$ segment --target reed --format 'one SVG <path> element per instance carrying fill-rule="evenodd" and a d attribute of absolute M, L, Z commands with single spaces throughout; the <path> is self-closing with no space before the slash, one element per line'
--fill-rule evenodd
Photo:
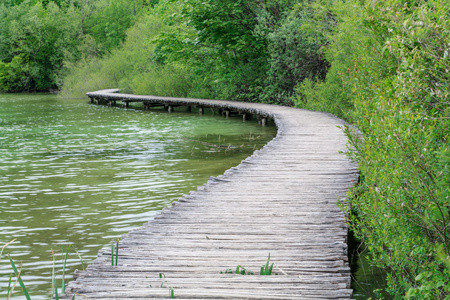
<path fill-rule="evenodd" d="M 11 286 L 13 274 L 11 271 L 8 285 L 7 294 L 7 300 L 11 300 L 10 299 L 15 289 L 18 282 L 18 279 L 16 279 L 12 287 Z M 21 274 L 21 270 L 23 269 L 20 269 L 19 274 Z"/>
<path fill-rule="evenodd" d="M 75 249 L 76 253 L 78 256 L 80 260 L 83 272 L 85 269 L 86 269 L 82 258 L 78 251 Z"/>
<path fill-rule="evenodd" d="M 2 247 L 0 253 L 0 263 L 1 261 L 3 252 L 5 248 L 16 240 L 17 239 L 13 239 L 13 240 L 3 246 Z"/>
<path fill-rule="evenodd" d="M 65 274 L 67 259 L 71 246 L 70 244 L 66 252 L 64 259 L 63 269 L 62 282 L 62 287 L 61 289 L 63 295 L 65 292 Z"/>
<path fill-rule="evenodd" d="M 53 262 L 52 267 L 52 298 L 55 297 L 55 300 L 59 300 L 58 288 L 57 285 L 55 271 L 55 254 L 53 249 L 51 249 Z"/>
<path fill-rule="evenodd" d="M 10 262 L 17 280 L 19 283 L 27 300 L 31 300 L 31 299 L 27 290 L 24 283 L 23 282 L 21 278 L 21 272 L 18 271 L 12 259 L 10 257 Z M 21 266 L 20 271 L 22 270 L 22 264 Z"/>
<path fill-rule="evenodd" d="M 28 291 L 21 277 L 22 267 L 22 263 L 19 271 L 17 268 L 13 260 L 9 258 L 13 271 L 10 275 L 6 294 L 7 298 L 5 299 L 9 300 L 16 287 L 17 283 L 19 283 L 25 296 L 27 300 L 31 299 Z M 54 295 L 55 300 L 59 300 L 59 296 L 57 284 L 56 279 L 55 264 L 56 258 L 55 253 L 53 249 L 51 249 L 53 261 L 52 270 L 52 286 L 51 291 L 52 299 Z M 64 295 L 65 291 L 65 271 L 68 257 L 71 245 L 70 244 L 65 254 L 63 266 L 62 286 L 61 291 Z M 3 252 L 6 247 L 15 241 L 15 239 L 10 242 L 6 244 L 1 248 L 0 255 L 0 262 L 2 257 Z M 11 287 L 13 272 L 17 279 Z M 77 252 L 83 266 L 83 262 L 78 252 Z M 71 299 L 74 300 L 75 298 L 75 294 L 73 294 Z"/>
<path fill-rule="evenodd" d="M 114 245 L 114 242 L 111 246 L 111 266 L 117 266 L 118 264 L 119 245 L 119 240 L 118 239 Z"/>
<path fill-rule="evenodd" d="M 11 299 L 10 298 L 11 293 L 11 289 L 12 275 L 13 274 L 11 271 L 8 284 L 7 293 L 7 300 Z"/>
<path fill-rule="evenodd" d="M 239 265 L 236 268 L 235 272 L 236 274 L 245 275 L 254 275 L 254 273 L 252 271 L 248 270 L 245 268 Z"/>

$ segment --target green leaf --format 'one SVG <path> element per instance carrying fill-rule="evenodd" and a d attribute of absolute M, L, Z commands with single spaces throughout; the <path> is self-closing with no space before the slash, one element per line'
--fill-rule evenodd
<path fill-rule="evenodd" d="M 67 250 L 65 255 L 63 267 L 62 282 L 62 292 L 64 295 L 65 291 L 65 271 L 66 267 L 67 259 L 71 245 L 70 244 Z"/>
<path fill-rule="evenodd" d="M 31 299 L 27 290 L 24 283 L 23 282 L 17 269 L 12 259 L 10 258 L 11 265 L 13 269 L 15 275 L 18 279 L 20 285 L 27 300 L 31 300 Z"/>

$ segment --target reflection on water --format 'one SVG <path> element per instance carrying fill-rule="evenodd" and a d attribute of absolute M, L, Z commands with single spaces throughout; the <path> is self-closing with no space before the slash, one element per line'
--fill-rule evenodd
<path fill-rule="evenodd" d="M 67 264 L 70 269 L 66 273 L 70 277 L 75 268 L 82 269 L 81 258 L 85 264 L 95 258 L 99 249 L 109 244 L 120 235 L 152 219 L 158 211 L 191 190 L 204 183 L 212 176 L 218 175 L 239 162 L 273 138 L 276 132 L 274 126 L 260 127 L 255 123 L 194 114 L 158 112 L 89 105 L 86 100 L 61 100 L 53 95 L 0 95 L 0 247 L 14 238 L 18 239 L 5 249 L 0 266 L 0 298 L 5 296 L 11 269 L 7 254 L 19 265 L 23 262 L 22 278 L 31 293 L 33 299 L 49 299 L 53 249 L 57 255 L 56 268 L 59 280 L 62 276 L 62 259 L 68 245 L 72 245 Z M 17 285 L 13 299 L 22 299 Z"/>

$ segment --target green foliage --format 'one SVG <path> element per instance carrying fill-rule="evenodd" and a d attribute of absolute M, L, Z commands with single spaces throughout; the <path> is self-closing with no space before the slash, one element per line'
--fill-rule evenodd
<path fill-rule="evenodd" d="M 449 146 L 449 90 L 450 64 L 448 56 L 450 5 L 441 1 L 411 2 L 393 0 L 389 1 L 336 1 L 331 9 L 336 18 L 337 26 L 328 37 L 329 43 L 325 55 L 332 66 L 323 82 L 306 81 L 298 87 L 297 106 L 333 112 L 353 122 L 363 132 L 363 138 L 348 132 L 352 146 L 351 156 L 358 161 L 363 180 L 350 196 L 352 203 L 352 212 L 348 217 L 353 230 L 369 248 L 374 264 L 389 271 L 387 291 L 396 299 L 405 297 L 411 299 L 448 299 L 450 295 L 450 232 L 449 165 L 448 160 Z"/>
<path fill-rule="evenodd" d="M 295 86 L 301 83 L 306 79 L 313 80 L 320 79 L 324 79 L 329 66 L 323 56 L 323 48 L 327 42 L 325 34 L 334 24 L 333 18 L 328 13 L 324 6 L 318 3 L 301 3 L 296 6 L 276 29 L 268 35 L 269 45 L 268 50 L 270 57 L 269 61 L 270 67 L 267 74 L 265 96 L 268 102 L 285 102 L 290 99 L 293 94 Z"/>
<path fill-rule="evenodd" d="M 82 56 L 91 58 L 106 53 L 119 46 L 124 39 L 126 30 L 133 25 L 137 18 L 145 12 L 145 7 L 152 5 L 142 0 L 129 1 L 119 0 L 108 0 L 96 1 L 92 0 L 58 1 L 15 1 L 11 2 L 4 0 L 0 2 L 0 67 L 0 90 L 7 91 L 39 91 L 59 88 L 67 71 L 66 66 L 79 61 Z"/>
<path fill-rule="evenodd" d="M 164 19 L 169 27 L 158 35 L 154 56 L 157 63 L 166 65 L 171 64 L 182 65 L 184 70 L 190 72 L 189 81 L 191 82 L 188 97 L 200 97 L 282 103 L 289 104 L 294 85 L 308 77 L 314 77 L 326 71 L 325 62 L 318 53 L 320 46 L 319 30 L 312 29 L 312 19 L 306 8 L 299 5 L 293 13 L 289 14 L 296 1 L 286 1 L 280 0 L 263 3 L 258 1 L 232 1 L 212 0 L 206 1 L 191 0 L 178 3 L 181 9 Z M 290 31 L 305 23 L 310 24 L 292 34 Z"/>
<path fill-rule="evenodd" d="M 154 53 L 155 45 L 152 41 L 166 26 L 160 16 L 156 15 L 150 15 L 142 18 L 140 22 L 128 30 L 126 39 L 121 48 L 116 49 L 107 54 L 103 58 L 95 57 L 86 57 L 75 64 L 68 66 L 70 73 L 66 78 L 61 93 L 62 97 L 83 97 L 86 92 L 94 90 L 109 88 L 112 86 L 120 87 L 123 91 L 132 91 L 136 93 L 155 94 L 160 95 L 166 90 L 174 92 L 169 96 L 186 96 L 183 93 L 183 80 L 177 80 L 184 77 L 177 74 L 178 69 L 183 75 L 183 70 L 174 66 L 170 66 L 160 65 L 154 61 Z"/>
<path fill-rule="evenodd" d="M 1 51 L 0 58 L 3 62 L 0 78 L 0 90 L 14 91 L 35 90 L 46 90 L 57 87 L 61 82 L 63 64 L 67 51 L 73 54 L 77 51 L 75 46 L 81 29 L 77 16 L 72 6 L 62 9 L 52 2 L 45 9 L 40 2 L 30 7 L 28 1 L 13 7 L 0 6 L 0 14 L 4 19 L 0 29 L 0 47 Z"/>
<path fill-rule="evenodd" d="M 183 30 L 184 34 L 179 35 L 169 43 L 165 40 L 165 44 L 172 53 L 180 53 L 185 54 L 179 61 L 191 70 L 193 85 L 197 89 L 189 94 L 194 97 L 203 96 L 208 96 L 212 98 L 241 99 L 251 100 L 257 97 L 257 92 L 261 90 L 258 86 L 262 84 L 261 77 L 265 72 L 267 57 L 267 42 L 264 36 L 256 35 L 254 31 L 258 23 L 256 9 L 259 5 L 253 1 L 239 0 L 234 1 L 216 0 L 201 1 L 197 0 L 190 0 L 182 4 L 177 27 Z"/>
<path fill-rule="evenodd" d="M 356 16 L 362 13 L 358 3 L 348 2 L 341 4 L 337 2 L 324 7 L 333 17 L 336 25 L 324 34 L 327 39 L 327 46 L 324 54 L 327 61 L 332 65 L 328 71 L 325 80 L 315 80 L 308 78 L 298 85 L 295 89 L 297 93 L 295 101 L 296 107 L 329 112 L 346 120 L 351 121 L 351 113 L 353 109 L 353 96 L 350 81 L 350 77 L 355 71 L 353 60 L 364 55 L 363 51 L 370 48 L 370 43 L 367 39 L 368 34 L 367 29 L 361 26 L 361 21 Z"/>
<path fill-rule="evenodd" d="M 85 8 L 81 11 L 99 11 L 92 15 L 86 23 L 89 36 L 85 38 L 81 48 L 85 58 L 75 64 L 68 64 L 71 71 L 65 82 L 64 95 L 82 94 L 88 90 L 117 86 L 128 92 L 173 96 L 256 101 L 290 104 L 294 86 L 306 78 L 323 78 L 328 66 L 323 57 L 322 47 L 326 42 L 323 32 L 329 30 L 332 20 L 322 5 L 296 4 L 298 0 L 276 0 L 263 3 L 255 0 L 210 0 L 206 1 L 192 0 L 180 1 L 166 0 L 148 9 L 148 14 L 127 32 L 128 36 L 121 45 L 124 35 L 111 39 L 103 34 L 109 22 L 101 22 L 93 27 L 97 19 L 114 12 L 117 19 L 121 18 L 121 10 L 115 7 L 103 5 L 108 0 L 102 0 L 92 9 Z M 138 45 L 146 50 L 144 55 L 135 56 L 135 49 Z M 149 19 L 157 20 L 158 27 L 148 23 Z M 131 24 L 128 19 L 123 19 L 119 24 Z M 142 30 L 143 23 L 149 26 L 149 30 Z M 102 59 L 97 59 L 98 55 L 103 55 Z M 116 48 L 120 43 L 122 48 Z"/>
<path fill-rule="evenodd" d="M 103 54 L 109 52 L 121 44 L 126 39 L 126 30 L 131 27 L 139 16 L 143 14 L 143 8 L 147 5 L 141 1 L 117 0 L 103 0 L 94 2 L 94 8 L 92 13 L 86 21 L 86 33 L 94 37 L 98 47 L 99 54 Z"/>

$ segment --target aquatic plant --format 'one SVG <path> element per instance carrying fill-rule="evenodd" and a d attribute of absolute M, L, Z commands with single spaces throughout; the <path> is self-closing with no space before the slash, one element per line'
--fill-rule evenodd
<path fill-rule="evenodd" d="M 10 257 L 10 262 L 17 280 L 19 283 L 27 300 L 31 300 L 31 299 L 27 290 L 24 283 L 21 278 L 22 265 L 21 263 L 20 271 L 18 271 L 12 259 Z M 13 286 L 13 290 L 11 290 L 8 296 L 8 299 L 14 289 L 14 287 Z"/>
<path fill-rule="evenodd" d="M 9 256 L 10 263 L 13 271 L 10 275 L 7 288 L 6 299 L 10 299 L 13 292 L 17 283 L 21 286 L 23 293 L 27 300 L 30 300 L 31 298 L 27 289 L 21 277 L 22 268 L 22 264 L 20 265 L 20 269 L 18 270 L 13 260 Z M 57 300 L 59 299 L 58 287 L 56 282 L 55 263 L 56 257 L 55 253 L 53 249 L 51 249 L 53 261 L 52 268 L 52 282 L 51 295 Z M 65 254 L 63 266 L 62 286 L 61 291 L 64 295 L 65 291 L 65 272 L 67 261 L 68 254 L 70 249 L 70 244 Z M 0 255 L 0 260 L 1 262 L 2 255 L 5 248 L 16 240 L 16 238 L 10 242 L 6 244 L 1 248 Z M 15 283 L 11 287 L 13 272 L 16 278 Z M 75 299 L 75 295 L 73 294 L 71 299 L 73 300 Z"/>
<path fill-rule="evenodd" d="M 67 259 L 71 245 L 70 244 L 66 252 L 64 259 L 63 269 L 62 282 L 62 288 L 61 288 L 63 295 L 65 292 L 65 271 L 66 267 Z"/>
<path fill-rule="evenodd" d="M 111 246 L 111 266 L 117 266 L 118 264 L 118 259 L 119 245 L 119 241 L 118 239 L 114 245 L 114 242 Z"/>

